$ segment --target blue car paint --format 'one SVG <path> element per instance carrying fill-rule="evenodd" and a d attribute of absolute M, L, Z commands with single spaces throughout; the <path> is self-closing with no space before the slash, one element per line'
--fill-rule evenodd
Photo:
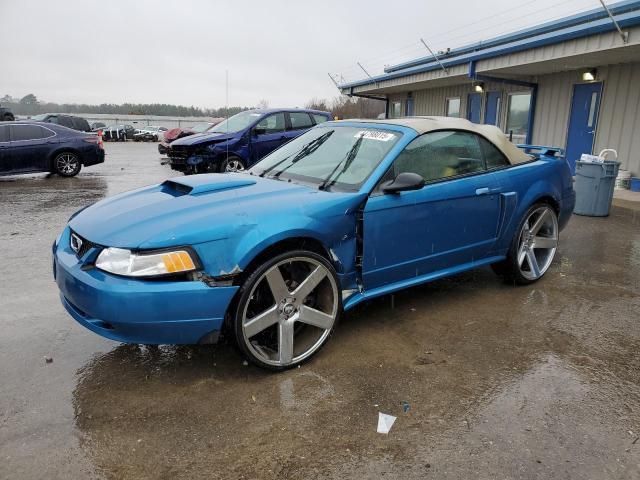
<path fill-rule="evenodd" d="M 403 135 L 357 192 L 324 192 L 315 187 L 241 174 L 212 174 L 181 177 L 103 200 L 75 215 L 54 246 L 54 268 L 65 306 L 76 320 L 96 332 L 116 340 L 138 343 L 194 343 L 219 329 L 238 287 L 215 285 L 215 280 L 244 271 L 258 254 L 279 241 L 295 238 L 319 241 L 336 267 L 346 310 L 367 299 L 504 259 L 517 226 L 528 208 L 543 197 L 558 205 L 560 228 L 567 224 L 575 200 L 568 165 L 562 158 L 542 155 L 530 162 L 427 186 L 421 190 L 392 195 L 378 195 L 373 189 L 405 146 L 418 135 L 413 129 L 397 125 L 360 122 L 341 122 L 337 125 L 388 129 Z M 164 281 L 123 278 L 90 267 L 101 249 L 98 245 L 78 260 L 69 248 L 69 230 L 99 245 L 145 251 L 187 245 L 197 252 L 204 273 L 214 279 L 214 287 L 199 281 Z M 364 228 L 363 251 L 358 250 L 358 228 Z M 480 199 L 483 208 L 477 210 L 469 198 Z M 426 256 L 415 246 L 426 243 Z M 479 230 L 465 235 L 466 225 Z M 476 191 L 487 187 L 486 194 L 476 196 Z M 419 201 L 430 208 L 417 208 Z M 397 207 L 404 205 L 401 216 Z M 362 254 L 362 267 L 357 263 Z"/>
<path fill-rule="evenodd" d="M 185 137 L 176 140 L 172 143 L 168 153 L 172 169 L 185 172 L 201 165 L 217 166 L 230 155 L 239 157 L 247 168 L 251 166 L 267 154 L 294 138 L 308 131 L 308 129 L 292 129 L 288 113 L 302 112 L 310 115 L 310 119 L 314 122 L 313 115 L 318 115 L 331 119 L 331 113 L 307 109 L 259 109 L 251 111 L 261 115 L 243 130 L 231 133 L 205 132 Z M 284 113 L 286 130 L 282 132 L 260 134 L 257 138 L 252 135 L 252 129 L 266 117 L 277 113 Z M 183 159 L 184 154 L 178 150 L 186 150 L 186 165 Z"/>

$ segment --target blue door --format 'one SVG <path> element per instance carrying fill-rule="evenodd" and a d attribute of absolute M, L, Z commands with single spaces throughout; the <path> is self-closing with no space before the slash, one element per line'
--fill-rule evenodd
<path fill-rule="evenodd" d="M 364 211 L 364 226 L 363 279 L 366 290 L 467 264 L 488 257 L 495 245 L 501 208 L 500 187 L 493 173 L 486 171 L 476 136 L 470 133 L 440 131 L 428 133 L 414 140 L 396 159 L 389 174 L 392 178 L 403 172 L 417 173 L 430 182 L 420 190 L 389 194 L 375 191 L 367 202 Z"/>
<path fill-rule="evenodd" d="M 487 97 L 486 104 L 485 119 L 484 123 L 486 124 L 498 126 L 500 117 L 501 109 L 501 92 L 488 92 Z"/>
<path fill-rule="evenodd" d="M 480 93 L 470 93 L 468 97 L 467 119 L 474 123 L 481 123 L 481 109 L 482 97 Z"/>
<path fill-rule="evenodd" d="M 591 154 L 593 147 L 598 116 L 602 86 L 602 83 L 588 83 L 586 84 L 576 84 L 574 88 L 571 112 L 570 116 L 566 152 L 566 157 L 571 167 L 572 173 L 575 173 L 575 163 L 583 153 Z"/>
<path fill-rule="evenodd" d="M 413 116 L 414 114 L 414 101 L 412 97 L 406 99 L 405 106 L 405 116 Z"/>
<path fill-rule="evenodd" d="M 286 134 L 286 125 L 284 112 L 278 112 L 267 116 L 261 120 L 252 130 L 251 137 L 252 163 L 261 159 L 284 143 L 289 140 Z"/>

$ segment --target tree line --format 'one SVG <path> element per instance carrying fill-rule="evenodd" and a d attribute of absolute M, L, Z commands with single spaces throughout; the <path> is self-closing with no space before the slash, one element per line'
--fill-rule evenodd
<path fill-rule="evenodd" d="M 6 94 L 0 100 L 0 105 L 8 108 L 16 115 L 23 115 L 30 116 L 42 113 L 64 113 L 142 115 L 189 117 L 226 117 L 254 107 L 241 106 L 214 108 L 206 108 L 158 103 L 146 104 L 129 103 L 119 104 L 104 103 L 97 105 L 69 103 L 60 103 L 41 101 L 32 93 L 18 99 Z M 310 100 L 304 107 L 330 112 L 339 119 L 352 118 L 375 118 L 385 111 L 385 102 L 377 100 L 358 97 L 338 96 L 330 100 L 315 98 Z M 262 99 L 255 107 L 260 108 L 268 108 L 269 102 Z"/>

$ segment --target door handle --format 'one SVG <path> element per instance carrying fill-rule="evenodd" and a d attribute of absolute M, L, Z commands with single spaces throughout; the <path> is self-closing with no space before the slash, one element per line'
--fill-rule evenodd
<path fill-rule="evenodd" d="M 490 193 L 490 189 L 487 187 L 482 187 L 484 188 L 479 188 L 475 190 L 476 195 L 485 195 Z"/>

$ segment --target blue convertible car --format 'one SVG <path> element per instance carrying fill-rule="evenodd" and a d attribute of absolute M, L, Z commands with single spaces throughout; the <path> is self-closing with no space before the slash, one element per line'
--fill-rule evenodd
<path fill-rule="evenodd" d="M 266 368 L 281 369 L 295 366 L 317 352 L 328 339 L 342 312 L 368 299 L 487 264 L 514 283 L 525 284 L 541 279 L 551 264 L 558 246 L 558 235 L 570 218 L 575 199 L 569 167 L 563 159 L 544 155 L 533 157 L 514 147 L 496 127 L 473 124 L 463 119 L 417 117 L 394 120 L 326 122 L 297 137 L 244 172 L 181 177 L 105 199 L 73 215 L 54 245 L 54 272 L 64 306 L 78 322 L 100 335 L 123 342 L 150 344 L 189 344 L 213 342 L 223 328 L 232 335 L 249 361 Z"/>

